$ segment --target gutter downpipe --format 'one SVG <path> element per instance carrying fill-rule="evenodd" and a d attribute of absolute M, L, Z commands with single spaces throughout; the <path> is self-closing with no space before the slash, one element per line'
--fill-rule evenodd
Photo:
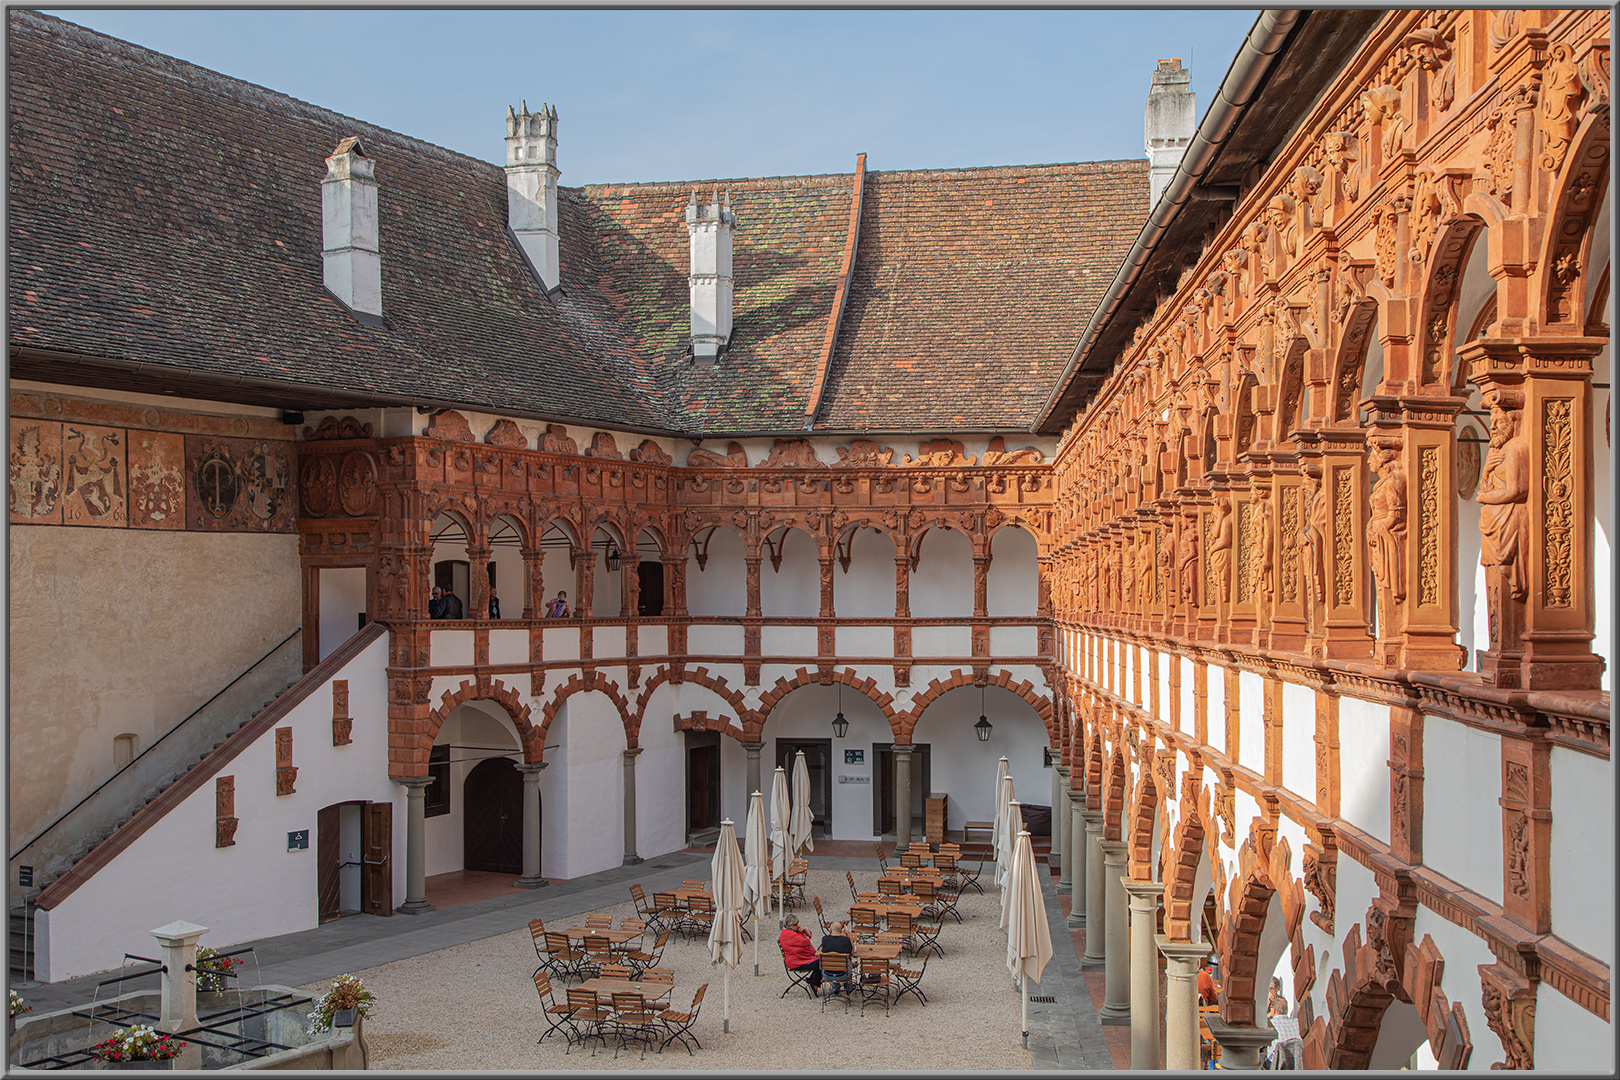
<path fill-rule="evenodd" d="M 1297 9 L 1271 9 L 1262 12 L 1240 49 L 1171 180 L 1153 210 L 1111 285 L 1098 305 L 1033 430 L 1039 431 L 1047 422 L 1073 376 L 1087 355 L 1098 332 L 1110 319 L 1124 296 L 1140 275 L 1172 219 L 1184 203 L 1196 200 L 1200 181 L 1247 108 L 1289 34 L 1294 30 L 1304 12 Z"/>

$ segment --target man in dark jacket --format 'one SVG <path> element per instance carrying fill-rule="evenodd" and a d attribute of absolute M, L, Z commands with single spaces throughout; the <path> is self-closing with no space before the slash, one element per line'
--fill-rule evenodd
<path fill-rule="evenodd" d="M 441 619 L 445 617 L 445 606 L 443 590 L 439 587 L 435 586 L 431 591 L 427 609 L 429 619 Z"/>
<path fill-rule="evenodd" d="M 444 619 L 461 619 L 465 616 L 462 602 L 455 593 L 446 591 L 444 598 Z"/>

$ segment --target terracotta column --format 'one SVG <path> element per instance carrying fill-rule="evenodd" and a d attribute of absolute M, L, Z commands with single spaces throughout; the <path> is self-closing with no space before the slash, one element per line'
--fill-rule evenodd
<path fill-rule="evenodd" d="M 525 569 L 525 588 L 521 613 L 524 619 L 538 618 L 544 613 L 546 602 L 544 591 L 543 566 L 543 550 L 539 548 L 526 548 L 522 549 L 521 554 Z"/>
<path fill-rule="evenodd" d="M 466 550 L 469 565 L 468 608 L 464 613 L 465 618 L 488 621 L 488 598 L 489 594 L 488 565 L 490 561 L 491 549 L 487 546 L 473 546 L 469 545 Z"/>
<path fill-rule="evenodd" d="M 1105 871 L 1101 847 L 1103 831 L 1103 816 L 1101 811 L 1082 810 L 1086 835 L 1086 894 L 1085 901 L 1086 949 L 1082 961 L 1082 968 L 1095 970 L 1104 966 L 1106 958 L 1104 938 L 1106 925 L 1104 877 Z"/>
<path fill-rule="evenodd" d="M 621 618 L 631 618 L 637 616 L 639 612 L 639 557 L 633 551 L 621 553 Z"/>
<path fill-rule="evenodd" d="M 1060 875 L 1056 890 L 1060 894 L 1072 894 L 1073 881 L 1072 874 L 1074 844 L 1073 821 L 1074 816 L 1070 808 L 1069 789 L 1071 769 L 1065 766 L 1058 766 L 1054 769 L 1055 777 L 1051 816 L 1054 839 L 1061 841 L 1053 847 L 1061 846 Z"/>
<path fill-rule="evenodd" d="M 906 555 L 897 555 L 895 559 L 896 587 L 896 601 L 895 618 L 910 618 L 909 601 L 909 584 L 910 558 Z"/>
<path fill-rule="evenodd" d="M 628 749 L 623 752 L 624 770 L 624 819 L 623 826 L 624 850 L 623 865 L 637 864 L 642 861 L 636 853 L 636 777 L 635 762 L 641 751 L 640 747 Z"/>
<path fill-rule="evenodd" d="M 751 797 L 752 793 L 760 791 L 760 753 L 764 744 L 763 742 L 742 743 L 746 754 L 746 794 Z"/>
<path fill-rule="evenodd" d="M 1229 1025 L 1222 1021 L 1218 1015 L 1211 1015 L 1206 1021 L 1212 1035 L 1222 1050 L 1219 1068 L 1223 1070 L 1261 1070 L 1265 1050 L 1278 1036 L 1278 1032 L 1269 1025 L 1263 1028 Z"/>
<path fill-rule="evenodd" d="M 1087 923 L 1087 906 L 1089 887 L 1087 868 L 1089 839 L 1085 817 L 1085 794 L 1081 791 L 1071 789 L 1068 793 L 1068 813 L 1073 841 L 1072 846 L 1073 858 L 1065 862 L 1064 873 L 1071 873 L 1071 905 L 1067 925 L 1069 929 L 1084 928 Z"/>
<path fill-rule="evenodd" d="M 1176 942 L 1161 935 L 1156 938 L 1158 949 L 1167 958 L 1166 1017 L 1166 1045 L 1165 1066 L 1166 1070 L 1196 1070 L 1200 1068 L 1200 1048 L 1197 977 L 1200 966 L 1212 948 L 1208 942 Z"/>
<path fill-rule="evenodd" d="M 664 616 L 669 617 L 683 617 L 687 616 L 685 588 L 685 576 L 686 558 L 676 555 L 664 555 L 661 560 L 664 566 Z"/>
<path fill-rule="evenodd" d="M 1129 1022 L 1131 1010 L 1129 988 L 1128 966 L 1127 895 L 1122 882 L 1127 866 L 1127 845 L 1118 841 L 1100 840 L 1099 844 L 1104 864 L 1105 902 L 1105 1002 L 1098 1016 L 1103 1023 L 1125 1024 Z"/>
<path fill-rule="evenodd" d="M 583 549 L 574 551 L 577 571 L 577 594 L 573 608 L 573 613 L 576 618 L 590 618 L 593 612 L 594 582 L 594 550 L 587 544 Z"/>
<path fill-rule="evenodd" d="M 541 875 L 540 774 L 550 763 L 544 762 L 518 764 L 518 771 L 523 775 L 524 789 L 523 822 L 523 875 L 513 883 L 517 887 L 527 889 L 543 887 L 549 884 Z"/>
<path fill-rule="evenodd" d="M 818 555 L 819 581 L 820 585 L 819 608 L 819 618 L 835 618 L 834 595 L 834 578 L 833 573 L 834 557 L 831 551 Z"/>
<path fill-rule="evenodd" d="M 982 618 L 987 616 L 987 593 L 988 575 L 991 559 L 989 555 L 975 555 L 973 559 L 974 569 L 974 616 Z"/>
<path fill-rule="evenodd" d="M 1130 938 L 1131 1070 L 1155 1070 L 1160 1067 L 1159 988 L 1157 953 L 1154 940 L 1157 927 L 1157 912 L 1164 888 L 1162 883 L 1125 878 L 1122 883 L 1130 899 Z"/>
<path fill-rule="evenodd" d="M 896 744 L 892 747 L 895 775 L 896 851 L 902 850 L 909 846 L 911 839 L 911 764 L 912 746 Z"/>
<path fill-rule="evenodd" d="M 395 910 L 403 914 L 415 914 L 434 910 L 434 906 L 425 900 L 425 790 L 433 778 L 427 776 L 396 781 L 407 789 L 406 872 L 406 901 Z"/>
<path fill-rule="evenodd" d="M 761 562 L 762 558 L 757 552 L 745 556 L 746 578 L 746 617 L 761 617 L 760 580 Z"/>

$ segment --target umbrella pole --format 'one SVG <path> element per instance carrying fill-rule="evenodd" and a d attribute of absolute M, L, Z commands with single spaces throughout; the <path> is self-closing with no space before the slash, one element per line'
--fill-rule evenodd
<path fill-rule="evenodd" d="M 1028 1050 L 1028 1021 L 1027 1017 L 1028 1003 L 1027 980 L 1021 980 L 1021 1001 L 1023 1036 L 1023 1049 Z"/>
<path fill-rule="evenodd" d="M 757 978 L 759 974 L 759 967 L 758 954 L 760 930 L 756 907 L 754 915 L 755 926 L 754 941 L 754 974 Z"/>
<path fill-rule="evenodd" d="M 729 1034 L 729 967 L 726 967 L 723 974 L 723 1033 Z M 1026 1047 L 1027 1045 L 1027 1031 L 1026 1033 Z"/>

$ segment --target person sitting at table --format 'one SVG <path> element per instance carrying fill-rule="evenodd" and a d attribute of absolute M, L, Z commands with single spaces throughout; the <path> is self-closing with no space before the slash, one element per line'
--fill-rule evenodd
<path fill-rule="evenodd" d="M 797 916 L 791 913 L 785 916 L 778 943 L 782 950 L 787 968 L 794 971 L 810 971 L 809 981 L 812 993 L 819 995 L 820 987 L 823 980 L 818 953 L 811 941 L 809 933 L 801 927 Z"/>
<path fill-rule="evenodd" d="M 847 954 L 853 962 L 854 945 L 852 939 L 848 936 L 846 923 L 841 920 L 834 920 L 828 927 L 829 932 L 823 936 L 818 953 L 818 957 L 833 952 Z M 841 975 L 828 973 L 825 980 L 834 984 L 830 991 L 834 994 L 846 990 L 849 978 L 848 969 Z"/>
<path fill-rule="evenodd" d="M 1211 966 L 1206 964 L 1200 968 L 1198 976 L 1198 989 L 1200 1004 L 1205 1005 L 1218 1004 L 1218 997 Z"/>

